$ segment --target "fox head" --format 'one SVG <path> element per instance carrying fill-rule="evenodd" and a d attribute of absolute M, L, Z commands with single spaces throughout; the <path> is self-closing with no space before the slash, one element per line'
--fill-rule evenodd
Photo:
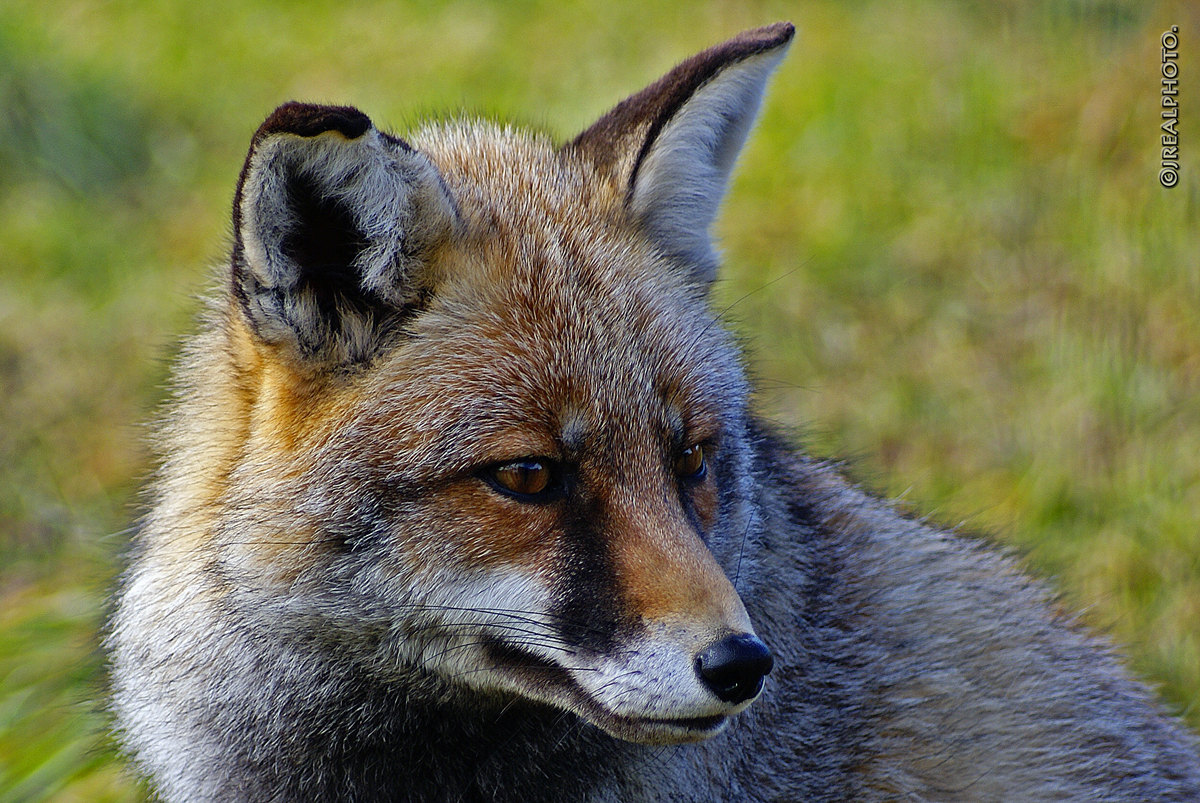
<path fill-rule="evenodd" d="M 221 323 L 223 345 L 192 415 L 209 423 L 177 430 L 179 452 L 213 467 L 202 479 L 188 469 L 190 504 L 176 504 L 178 516 L 200 516 L 229 602 L 286 637 L 350 655 L 381 677 L 424 674 L 456 688 L 524 698 L 573 712 L 618 738 L 647 743 L 683 742 L 711 737 L 759 694 L 772 662 L 731 582 L 754 514 L 748 453 L 747 390 L 737 351 L 707 302 L 717 263 L 709 230 L 768 78 L 793 36 L 791 24 L 752 30 L 686 61 L 565 145 L 477 122 L 437 125 L 403 140 L 379 131 L 355 108 L 286 104 L 257 130 L 236 192 L 229 304 Z"/>

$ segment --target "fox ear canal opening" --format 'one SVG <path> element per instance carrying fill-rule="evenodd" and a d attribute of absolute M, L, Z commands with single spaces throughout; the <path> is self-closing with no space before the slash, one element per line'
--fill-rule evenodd
<path fill-rule="evenodd" d="M 367 244 L 365 236 L 359 229 L 350 210 L 342 202 L 321 194 L 319 187 L 308 176 L 296 176 L 289 186 L 289 205 L 294 215 L 295 224 L 279 242 L 282 255 L 293 262 L 297 272 L 297 284 L 311 293 L 323 320 L 336 330 L 341 327 L 340 309 L 363 315 L 380 302 L 361 287 L 353 267 Z"/>
<path fill-rule="evenodd" d="M 234 208 L 235 243 L 232 264 L 232 290 L 252 330 L 266 343 L 291 348 L 300 360 L 322 364 L 344 364 L 368 360 L 385 344 L 407 316 L 420 309 L 424 293 L 425 262 L 432 248 L 452 232 L 456 224 L 455 206 L 431 161 L 402 140 L 380 133 L 358 109 L 289 103 L 276 110 L 256 132 L 239 182 Z"/>

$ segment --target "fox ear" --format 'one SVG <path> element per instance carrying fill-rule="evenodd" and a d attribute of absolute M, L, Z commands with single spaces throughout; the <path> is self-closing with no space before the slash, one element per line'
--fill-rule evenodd
<path fill-rule="evenodd" d="M 366 115 L 353 108 L 288 103 L 278 108 L 257 130 L 239 181 L 234 207 L 233 291 L 254 331 L 267 343 L 293 347 L 300 359 L 347 364 L 368 359 L 408 312 L 421 303 L 424 256 L 453 230 L 456 218 L 454 206 L 433 163 L 402 140 L 378 132 Z"/>
<path fill-rule="evenodd" d="M 685 61 L 654 84 L 622 102 L 569 145 L 624 183 L 628 210 L 665 252 L 690 266 L 696 279 L 706 284 L 715 278 L 718 261 L 708 232 L 723 197 L 734 162 L 754 121 L 768 77 L 785 53 L 794 33 L 794 26 L 785 22 L 745 32 Z"/>

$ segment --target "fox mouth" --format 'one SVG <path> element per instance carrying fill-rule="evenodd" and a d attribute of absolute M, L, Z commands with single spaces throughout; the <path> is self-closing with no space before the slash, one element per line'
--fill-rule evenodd
<path fill-rule="evenodd" d="M 648 719 L 643 722 L 658 724 L 668 727 L 698 732 L 713 732 L 722 727 L 728 720 L 726 716 L 715 715 L 706 717 L 671 719 Z"/>
<path fill-rule="evenodd" d="M 627 741 L 651 745 L 663 745 L 702 741 L 723 731 L 731 715 L 725 714 L 675 718 L 650 716 L 642 717 L 616 713 L 597 700 L 575 681 L 566 668 L 519 648 L 491 639 L 486 648 L 493 661 L 529 698 L 570 711 L 614 737 Z"/>
<path fill-rule="evenodd" d="M 610 735 L 625 741 L 649 745 L 664 745 L 703 741 L 722 731 L 728 723 L 729 717 L 725 715 L 717 715 L 689 718 L 636 717 L 614 713 L 593 698 L 571 681 L 568 702 L 556 704 L 567 708 Z"/>
<path fill-rule="evenodd" d="M 650 744 L 667 744 L 700 741 L 710 738 L 724 729 L 730 719 L 726 716 L 718 715 L 705 717 L 673 719 L 658 719 L 654 718 L 640 719 L 617 717 L 623 726 L 620 737 L 628 741 Z M 610 733 L 614 731 L 606 728 Z"/>

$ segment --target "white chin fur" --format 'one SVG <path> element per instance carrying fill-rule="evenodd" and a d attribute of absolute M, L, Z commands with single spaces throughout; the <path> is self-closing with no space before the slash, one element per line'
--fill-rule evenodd
<path fill-rule="evenodd" d="M 695 669 L 697 645 L 656 638 L 646 637 L 620 650 L 616 655 L 599 657 L 593 665 L 571 672 L 573 679 L 598 705 L 615 716 L 628 719 L 671 721 L 731 716 L 743 710 L 749 703 L 731 705 L 720 700 L 702 683 Z"/>
<path fill-rule="evenodd" d="M 539 700 L 571 711 L 618 739 L 648 744 L 669 744 L 700 741 L 714 736 L 725 728 L 729 719 L 747 708 L 754 699 L 735 704 L 720 701 L 701 681 L 695 669 L 696 639 L 671 640 L 645 637 L 609 655 L 601 655 L 587 659 L 581 656 L 539 651 L 539 656 L 563 668 L 571 684 L 550 683 L 521 688 L 525 694 Z"/>

